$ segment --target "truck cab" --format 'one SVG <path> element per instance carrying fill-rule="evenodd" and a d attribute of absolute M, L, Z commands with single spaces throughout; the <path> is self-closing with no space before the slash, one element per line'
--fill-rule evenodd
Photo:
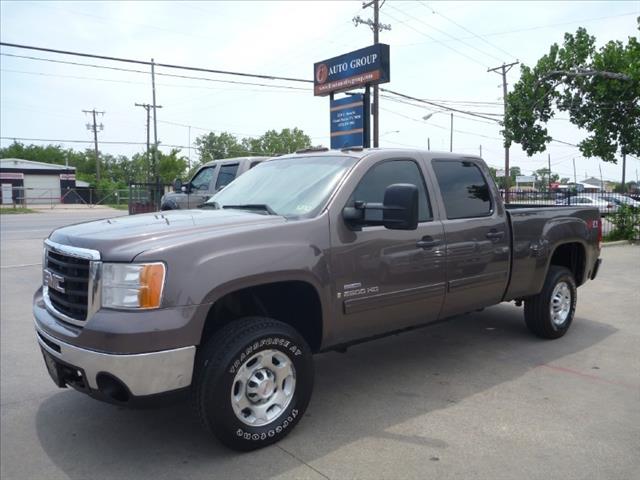
<path fill-rule="evenodd" d="M 174 183 L 174 192 L 166 194 L 161 198 L 161 210 L 171 210 L 197 208 L 205 202 L 214 194 L 219 191 L 236 178 L 268 158 L 269 157 L 238 157 L 208 162 L 197 169 L 190 181 L 184 183 L 178 178 Z"/>

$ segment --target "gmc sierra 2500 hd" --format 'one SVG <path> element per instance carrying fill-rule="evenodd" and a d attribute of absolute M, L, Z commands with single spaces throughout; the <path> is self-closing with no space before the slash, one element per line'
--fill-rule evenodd
<path fill-rule="evenodd" d="M 596 276 L 600 262 L 601 223 L 597 209 L 572 206 L 525 208 L 504 205 L 483 161 L 479 157 L 412 150 L 373 149 L 302 152 L 264 161 L 217 193 L 201 208 L 109 219 L 59 228 L 45 241 L 43 286 L 35 293 L 33 305 L 37 335 L 50 375 L 59 387 L 70 386 L 94 397 L 119 404 L 135 403 L 169 394 L 190 393 L 203 424 L 231 449 L 250 450 L 278 441 L 301 420 L 310 399 L 314 379 L 312 354 L 346 346 L 362 340 L 418 326 L 506 301 L 524 302 L 525 325 L 536 335 L 550 339 L 565 335 L 574 317 L 577 287 Z"/>

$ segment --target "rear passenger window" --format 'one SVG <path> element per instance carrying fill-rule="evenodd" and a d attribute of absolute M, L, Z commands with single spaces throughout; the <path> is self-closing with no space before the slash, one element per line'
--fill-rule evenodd
<path fill-rule="evenodd" d="M 453 219 L 489 216 L 492 210 L 491 194 L 487 183 L 477 165 L 467 161 L 445 160 L 434 160 L 432 163 L 443 199 L 448 220 Z"/>
<path fill-rule="evenodd" d="M 217 191 L 221 188 L 232 182 L 235 179 L 238 168 L 238 164 L 229 164 L 227 165 L 221 165 L 219 173 L 216 182 L 215 190 Z"/>
<path fill-rule="evenodd" d="M 378 203 L 383 203 L 385 190 L 390 185 L 400 183 L 406 183 L 416 185 L 419 193 L 419 222 L 431 220 L 432 217 L 426 189 L 423 177 L 418 166 L 414 161 L 408 160 L 396 160 L 382 162 L 375 165 L 368 171 L 357 186 L 348 203 L 352 207 L 355 201 L 360 201 Z M 382 219 L 382 211 L 371 212 L 374 216 L 379 214 Z"/>

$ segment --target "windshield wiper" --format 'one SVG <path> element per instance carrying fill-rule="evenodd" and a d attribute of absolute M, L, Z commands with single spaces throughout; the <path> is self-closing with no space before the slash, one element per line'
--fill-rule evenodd
<path fill-rule="evenodd" d="M 266 211 L 269 215 L 277 215 L 277 213 L 273 210 L 266 204 L 243 204 L 241 205 L 225 205 L 221 208 L 226 209 L 233 209 L 256 210 Z"/>
<path fill-rule="evenodd" d="M 215 201 L 213 202 L 206 202 L 198 206 L 197 208 L 203 209 L 207 209 L 211 208 L 212 209 L 220 209 L 220 205 L 216 202 Z"/>

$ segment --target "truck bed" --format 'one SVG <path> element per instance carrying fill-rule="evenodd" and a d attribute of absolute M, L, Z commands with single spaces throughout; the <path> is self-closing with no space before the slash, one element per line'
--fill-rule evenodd
<path fill-rule="evenodd" d="M 549 261 L 559 243 L 575 242 L 587 247 L 587 244 L 598 245 L 598 229 L 594 227 L 594 221 L 599 221 L 600 215 L 596 208 L 588 207 L 553 205 L 530 206 L 515 204 L 505 205 L 510 226 L 512 249 L 510 280 L 504 300 L 511 300 L 537 294 L 542 288 Z M 587 271 L 596 261 L 589 252 L 597 251 L 597 248 L 585 248 L 584 264 Z M 581 283 L 587 278 L 577 280 Z"/>

